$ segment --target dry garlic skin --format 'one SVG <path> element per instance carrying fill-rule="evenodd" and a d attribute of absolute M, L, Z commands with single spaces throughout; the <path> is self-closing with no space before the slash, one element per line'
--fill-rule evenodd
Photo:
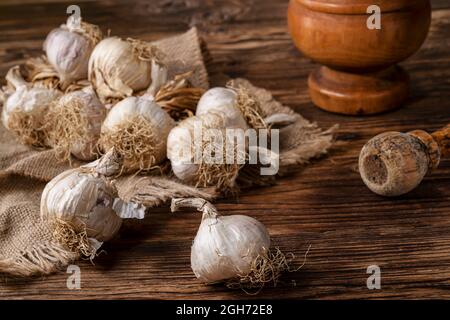
<path fill-rule="evenodd" d="M 79 232 L 86 230 L 88 238 L 93 238 L 101 242 L 109 241 L 118 231 L 122 222 L 121 218 L 112 209 L 114 197 L 114 189 L 104 178 L 95 176 L 90 173 L 84 173 L 77 169 L 63 172 L 48 183 L 43 192 L 41 199 L 41 217 L 49 219 L 61 220 L 70 224 Z"/>
<path fill-rule="evenodd" d="M 118 98 L 130 96 L 135 92 L 141 90 L 146 89 L 150 86 L 151 82 L 152 62 L 150 58 L 146 59 L 139 56 L 130 41 L 123 40 L 117 37 L 111 37 L 103 40 L 96 46 L 89 60 L 89 79 L 92 83 L 101 97 L 109 97 Z"/>
<path fill-rule="evenodd" d="M 241 110 L 237 106 L 237 94 L 234 90 L 226 88 L 221 87 L 217 87 L 209 90 L 204 93 L 198 103 L 196 111 L 196 115 L 201 115 L 206 114 L 212 112 L 219 112 L 223 113 L 226 117 L 227 122 L 225 127 L 232 128 L 240 128 L 245 129 L 248 127 L 246 121 L 243 116 Z"/>
<path fill-rule="evenodd" d="M 109 112 L 102 126 L 100 143 L 103 150 L 108 150 L 113 147 L 124 157 L 124 168 L 130 171 L 149 168 L 160 163 L 166 159 L 167 137 L 174 124 L 174 120 L 149 96 L 143 96 L 141 97 L 128 97 L 116 104 Z"/>
<path fill-rule="evenodd" d="M 71 82 L 82 79 L 86 79 L 88 75 L 88 65 L 90 56 L 95 46 L 102 38 L 102 34 L 100 30 L 97 26 L 82 22 L 78 26 L 73 19 L 69 18 L 67 23 L 58 28 L 53 30 L 48 34 L 43 47 L 49 62 L 55 69 L 58 72 L 61 82 Z"/>
<path fill-rule="evenodd" d="M 268 251 L 270 246 L 270 237 L 264 225 L 255 219 L 247 216 L 239 215 L 227 216 L 206 217 L 203 219 L 193 243 L 191 250 L 191 263 L 192 269 L 198 279 L 204 282 L 209 283 L 245 276 L 251 272 L 252 264 L 258 257 Z"/>

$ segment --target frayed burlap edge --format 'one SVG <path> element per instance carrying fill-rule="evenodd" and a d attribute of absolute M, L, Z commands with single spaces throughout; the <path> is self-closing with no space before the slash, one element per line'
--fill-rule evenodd
<path fill-rule="evenodd" d="M 66 266 L 73 261 L 79 258 L 78 254 L 69 251 L 60 244 L 48 242 L 44 243 L 36 244 L 32 247 L 22 252 L 20 256 L 12 258 L 0 259 L 0 272 L 16 276 L 27 276 L 47 274 L 53 273 Z"/>

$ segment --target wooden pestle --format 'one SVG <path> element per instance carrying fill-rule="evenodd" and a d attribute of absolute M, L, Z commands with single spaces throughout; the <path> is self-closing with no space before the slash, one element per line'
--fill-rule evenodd
<path fill-rule="evenodd" d="M 362 179 L 369 189 L 378 194 L 384 196 L 397 196 L 407 193 L 412 190 L 420 184 L 424 176 L 432 169 L 438 167 L 441 158 L 450 156 L 450 124 L 444 128 L 431 134 L 421 130 L 417 130 L 406 133 L 394 132 L 387 132 L 376 136 L 366 143 L 366 145 L 362 148 L 359 159 L 359 169 Z"/>

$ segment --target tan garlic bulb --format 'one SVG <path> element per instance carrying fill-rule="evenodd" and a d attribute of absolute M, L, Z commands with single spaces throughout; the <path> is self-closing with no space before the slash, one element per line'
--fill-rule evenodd
<path fill-rule="evenodd" d="M 63 160 L 70 159 L 71 154 L 77 158 L 86 161 L 93 160 L 98 156 L 97 143 L 100 136 L 101 126 L 106 116 L 106 109 L 97 96 L 92 87 L 87 87 L 81 90 L 69 93 L 63 96 L 54 103 L 49 111 L 47 129 L 49 145 L 54 148 L 59 158 Z"/>
<path fill-rule="evenodd" d="M 41 205 L 40 209 L 42 218 L 48 219 L 60 225 L 65 224 L 69 225 L 71 229 L 77 233 L 85 234 L 98 247 L 98 242 L 102 243 L 111 239 L 118 231 L 121 225 L 122 221 L 113 209 L 113 205 L 116 194 L 116 190 L 104 174 L 112 175 L 114 171 L 108 172 L 105 168 L 117 170 L 119 167 L 112 165 L 106 165 L 101 161 L 97 161 L 94 166 L 88 166 L 66 171 L 57 176 L 48 183 L 44 189 L 41 199 Z M 110 152 L 106 154 L 110 157 Z M 62 235 L 62 241 L 65 241 Z"/>
<path fill-rule="evenodd" d="M 17 136 L 24 144 L 42 147 L 46 145 L 46 140 L 44 127 L 46 115 L 51 104 L 63 94 L 59 91 L 54 89 L 49 89 L 42 87 L 34 87 L 25 81 L 20 74 L 19 67 L 14 67 L 8 71 L 6 78 L 8 82 L 15 90 L 12 94 L 6 97 L 3 107 L 2 114 L 2 119 L 3 125 Z"/>
<path fill-rule="evenodd" d="M 89 60 L 89 78 L 100 97 L 104 101 L 108 101 L 112 99 L 120 99 L 131 96 L 136 92 L 147 89 L 150 94 L 155 95 L 158 90 L 167 80 L 167 68 L 161 63 L 162 54 L 157 48 L 145 42 L 132 39 L 123 40 L 117 37 L 110 37 L 101 41 L 95 48 Z"/>
<path fill-rule="evenodd" d="M 243 130 L 239 131 L 233 130 L 228 131 L 226 126 L 227 122 L 226 116 L 220 112 L 210 112 L 198 116 L 194 116 L 183 120 L 174 128 L 170 131 L 167 141 L 167 157 L 171 162 L 172 170 L 177 177 L 184 182 L 203 187 L 212 186 L 226 190 L 233 190 L 235 187 L 235 183 L 239 170 L 245 162 L 245 138 Z"/>
<path fill-rule="evenodd" d="M 201 222 L 191 248 L 191 267 L 197 278 L 206 283 L 212 283 L 233 280 L 243 283 L 248 283 L 257 287 L 262 286 L 267 282 L 278 279 L 280 273 L 288 269 L 288 262 L 283 254 L 279 250 L 275 255 L 270 253 L 271 242 L 269 233 L 263 224 L 257 220 L 248 216 L 241 215 L 221 216 L 213 205 L 205 200 L 197 198 L 190 199 L 172 199 L 171 209 L 172 213 L 183 207 L 192 207 L 204 213 Z"/>
<path fill-rule="evenodd" d="M 143 170 L 148 170 L 162 162 L 166 157 L 167 136 L 175 124 L 173 119 L 148 95 L 138 97 L 128 97 L 116 104 L 109 112 L 101 128 L 101 137 L 99 143 L 103 150 L 108 150 L 114 147 L 123 158 L 123 172 L 133 172 Z"/>
<path fill-rule="evenodd" d="M 44 43 L 44 49 L 49 62 L 56 70 L 62 83 L 68 84 L 75 81 L 83 79 L 87 79 L 88 73 L 88 63 L 92 52 L 97 44 L 102 38 L 102 33 L 98 26 L 80 21 L 69 16 L 66 24 L 61 25 L 60 27 L 51 31 L 48 35 Z"/>

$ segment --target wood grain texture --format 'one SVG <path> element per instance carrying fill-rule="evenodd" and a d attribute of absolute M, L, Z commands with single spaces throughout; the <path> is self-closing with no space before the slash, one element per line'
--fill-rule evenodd
<path fill-rule="evenodd" d="M 450 3 L 446 0 L 433 1 L 433 14 L 430 35 L 421 50 L 401 65 L 411 74 L 413 90 L 407 105 L 399 111 L 370 117 L 348 117 L 331 114 L 313 107 L 307 92 L 307 76 L 316 66 L 298 52 L 288 35 L 286 22 L 287 0 L 258 1 L 254 0 L 205 0 L 113 1 L 80 2 L 83 16 L 89 21 L 111 29 L 113 34 L 152 40 L 182 32 L 192 25 L 197 25 L 208 44 L 213 60 L 207 67 L 215 84 L 220 81 L 222 72 L 231 77 L 246 77 L 256 85 L 270 89 L 278 99 L 325 128 L 340 122 L 337 144 L 328 157 L 315 162 L 301 171 L 279 180 L 275 187 L 250 190 L 238 198 L 220 201 L 218 208 L 223 214 L 246 214 L 257 218 L 267 226 L 275 244 L 296 254 L 300 264 L 307 247 L 311 245 L 306 264 L 299 272 L 286 275 L 278 287 L 265 289 L 257 298 L 309 298 L 314 299 L 375 298 L 450 298 L 450 160 L 444 160 L 438 169 L 427 177 L 419 187 L 407 195 L 393 199 L 382 198 L 370 192 L 364 185 L 357 171 L 357 162 L 360 149 L 368 139 L 389 129 L 404 132 L 415 129 L 436 130 L 450 122 Z M 127 222 L 120 233 L 120 237 L 104 246 L 108 253 L 100 255 L 94 266 L 87 261 L 80 261 L 82 290 L 72 291 L 66 288 L 67 275 L 63 272 L 46 278 L 24 279 L 1 278 L 0 283 L 0 299 L 39 298 L 63 299 L 116 298 L 167 299 L 253 298 L 240 291 L 229 290 L 221 286 L 204 286 L 196 280 L 190 269 L 190 247 L 201 217 L 190 210 L 170 215 L 168 208 L 159 208 L 143 222 Z M 47 33 L 65 19 L 65 3 L 22 4 L 9 1 L 0 9 L 0 73 L 3 77 L 8 69 L 28 57 L 40 54 L 42 43 Z M 366 286 L 366 268 L 373 264 L 380 265 L 382 273 L 382 290 L 368 290 Z"/>

